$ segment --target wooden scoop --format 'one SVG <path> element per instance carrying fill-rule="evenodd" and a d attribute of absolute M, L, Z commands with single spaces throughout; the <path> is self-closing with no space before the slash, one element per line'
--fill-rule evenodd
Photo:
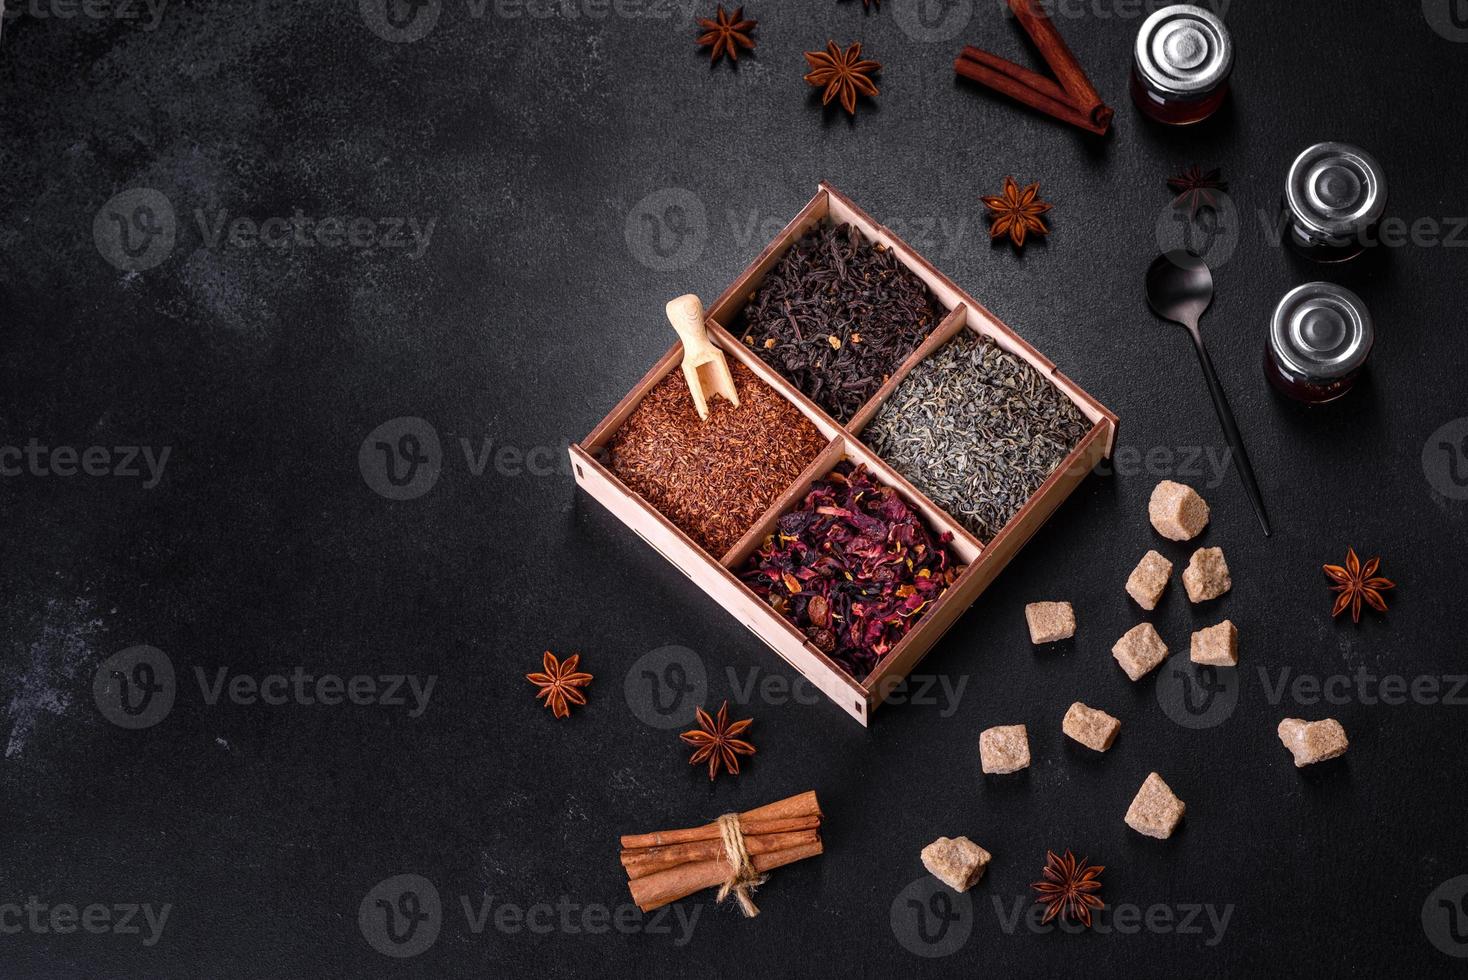
<path fill-rule="evenodd" d="M 739 399 L 724 353 L 709 340 L 705 327 L 703 306 L 695 294 L 687 294 L 667 302 L 665 309 L 666 315 L 681 339 L 684 353 L 682 368 L 700 418 L 706 421 L 709 417 L 708 396 L 721 395 L 737 407 Z"/>

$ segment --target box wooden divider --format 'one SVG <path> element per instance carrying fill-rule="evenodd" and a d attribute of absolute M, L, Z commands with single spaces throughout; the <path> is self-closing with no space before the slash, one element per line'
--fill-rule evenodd
<path fill-rule="evenodd" d="M 1118 418 L 1069 379 L 1049 361 L 917 253 L 824 181 L 813 198 L 706 311 L 710 340 L 798 408 L 830 442 L 725 555 L 711 555 L 619 479 L 598 457 L 647 392 L 681 364 L 681 345 L 676 343 L 587 437 L 569 448 L 576 482 L 843 709 L 865 726 L 871 713 L 909 673 L 1101 459 L 1111 456 Z M 964 329 L 974 330 L 1035 367 L 1079 408 L 1092 425 L 1086 436 L 1012 519 L 989 542 L 982 542 L 860 442 L 860 432 L 914 366 Z M 801 630 L 759 598 L 737 578 L 738 569 L 756 551 L 782 515 L 798 505 L 812 484 L 828 473 L 843 458 L 866 464 L 876 479 L 896 489 L 936 532 L 952 532 L 951 550 L 968 567 L 862 681 L 855 679 L 806 639 Z M 731 334 L 750 295 L 793 242 L 825 220 L 855 225 L 868 240 L 886 246 L 926 284 L 947 313 L 939 325 L 845 425 L 833 419 Z"/>

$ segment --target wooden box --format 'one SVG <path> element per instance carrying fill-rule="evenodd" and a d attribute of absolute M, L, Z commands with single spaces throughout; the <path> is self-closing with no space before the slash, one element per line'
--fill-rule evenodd
<path fill-rule="evenodd" d="M 917 253 L 827 183 L 706 311 L 709 338 L 799 408 L 830 441 L 824 451 L 726 555 L 711 555 L 624 484 L 597 457 L 649 389 L 681 364 L 681 345 L 675 344 L 592 432 L 569 450 L 577 483 L 652 546 L 839 706 L 865 725 L 871 713 L 946 632 L 1058 506 L 1113 448 L 1117 418 L 1050 362 Z M 867 465 L 875 477 L 894 488 L 924 516 L 934 531 L 952 531 L 951 548 L 968 568 L 862 682 L 855 679 L 809 642 L 795 625 L 767 605 L 737 578 L 737 570 L 762 542 L 780 516 L 800 501 L 812 482 L 826 475 L 843 456 Z M 999 346 L 1032 364 L 1077 406 L 1092 426 L 1076 448 L 1000 532 L 984 545 L 860 442 L 861 429 L 914 365 L 965 328 L 991 337 Z M 884 244 L 927 285 L 948 315 L 847 425 L 838 424 L 730 333 L 747 298 L 792 243 L 822 221 L 854 224 L 870 241 Z"/>

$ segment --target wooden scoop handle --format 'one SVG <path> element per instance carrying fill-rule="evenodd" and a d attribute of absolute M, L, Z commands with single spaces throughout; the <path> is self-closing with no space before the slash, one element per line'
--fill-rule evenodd
<path fill-rule="evenodd" d="M 704 309 L 698 295 L 686 294 L 668 302 L 665 307 L 667 317 L 682 341 L 685 360 L 701 361 L 711 351 L 717 350 L 708 339 L 705 327 Z"/>

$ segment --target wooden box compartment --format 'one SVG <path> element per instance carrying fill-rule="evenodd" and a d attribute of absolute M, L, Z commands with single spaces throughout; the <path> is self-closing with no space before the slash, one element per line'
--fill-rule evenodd
<path fill-rule="evenodd" d="M 592 432 L 569 450 L 577 482 L 844 710 L 865 725 L 872 711 L 907 675 L 1099 461 L 1111 454 L 1118 419 L 971 297 L 824 181 L 815 196 L 706 311 L 709 339 L 797 407 L 829 440 L 824 450 L 725 555 L 711 555 L 619 479 L 598 457 L 646 393 L 681 363 L 681 345 L 675 344 Z M 863 680 L 855 679 L 808 641 L 793 623 L 774 610 L 738 579 L 737 572 L 784 513 L 799 503 L 813 482 L 825 476 L 844 457 L 865 465 L 879 481 L 895 488 L 935 532 L 952 532 L 951 550 L 968 567 Z M 1085 437 L 992 540 L 981 542 L 860 442 L 861 430 L 914 366 L 964 329 L 974 330 L 1030 364 L 1069 398 L 1092 424 Z M 730 333 L 748 297 L 793 242 L 825 220 L 855 225 L 869 241 L 885 245 L 926 284 L 947 315 L 845 426 L 835 421 Z"/>

